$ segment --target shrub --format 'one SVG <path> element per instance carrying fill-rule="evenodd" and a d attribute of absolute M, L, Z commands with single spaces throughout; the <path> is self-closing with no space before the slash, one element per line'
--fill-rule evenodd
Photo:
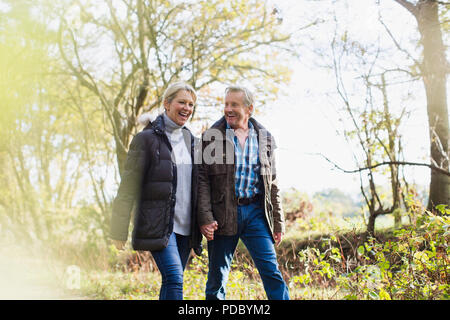
<path fill-rule="evenodd" d="M 299 273 L 291 277 L 289 285 L 293 288 L 304 288 L 313 286 L 324 288 L 335 288 L 335 295 L 344 299 L 397 299 L 401 300 L 434 299 L 450 299 L 449 275 L 450 271 L 449 249 L 450 219 L 450 210 L 443 206 L 439 206 L 440 214 L 436 214 L 426 211 L 421 215 L 417 215 L 416 223 L 406 228 L 394 231 L 395 238 L 384 241 L 371 237 L 357 248 L 355 256 L 344 255 L 341 247 L 336 247 L 336 237 L 323 240 L 321 246 L 315 248 L 311 247 L 299 251 L 297 257 L 303 268 Z"/>
<path fill-rule="evenodd" d="M 338 280 L 339 287 L 349 292 L 346 298 L 381 299 L 449 299 L 450 289 L 449 280 L 450 262 L 448 256 L 449 252 L 450 212 L 445 206 L 439 206 L 440 216 L 427 211 L 417 219 L 416 224 L 400 230 L 394 231 L 397 241 L 388 241 L 382 244 L 371 237 L 363 246 L 358 247 L 358 257 L 367 263 L 359 266 L 351 273 L 341 275 Z"/>

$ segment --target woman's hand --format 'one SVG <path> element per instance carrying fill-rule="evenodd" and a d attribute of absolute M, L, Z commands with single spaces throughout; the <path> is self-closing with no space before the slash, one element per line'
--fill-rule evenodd
<path fill-rule="evenodd" d="M 276 246 L 278 246 L 280 243 L 282 239 L 283 235 L 283 233 L 274 233 L 274 238 Z"/>
<path fill-rule="evenodd" d="M 200 230 L 201 232 L 206 238 L 209 241 L 214 239 L 214 231 L 217 230 L 218 226 L 218 225 L 217 221 L 215 221 L 210 224 L 200 226 Z"/>

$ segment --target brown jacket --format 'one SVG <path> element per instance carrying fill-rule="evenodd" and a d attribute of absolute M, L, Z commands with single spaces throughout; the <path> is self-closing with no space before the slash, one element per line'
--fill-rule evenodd
<path fill-rule="evenodd" d="M 217 235 L 235 235 L 237 231 L 237 199 L 235 193 L 235 177 L 234 144 L 232 139 L 226 136 L 226 122 L 224 116 L 202 135 L 202 162 L 199 166 L 198 213 L 198 220 L 199 226 L 209 224 L 216 220 L 218 224 Z M 262 125 L 252 118 L 248 119 L 253 125 L 258 135 L 259 147 L 259 158 L 261 166 L 260 178 L 263 182 L 263 197 L 265 218 L 272 234 L 285 231 L 284 216 L 281 205 L 280 191 L 277 185 L 274 157 L 275 142 L 273 138 Z M 210 154 L 214 159 L 208 160 Z"/>

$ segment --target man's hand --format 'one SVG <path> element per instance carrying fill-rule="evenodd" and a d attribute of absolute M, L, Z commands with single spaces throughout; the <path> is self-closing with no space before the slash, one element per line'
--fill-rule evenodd
<path fill-rule="evenodd" d="M 209 241 L 214 239 L 214 231 L 217 230 L 218 226 L 218 225 L 217 221 L 215 221 L 210 224 L 200 226 L 200 230 L 201 232 L 206 238 Z"/>
<path fill-rule="evenodd" d="M 125 245 L 126 241 L 114 240 L 112 240 L 113 245 L 119 250 L 123 250 Z"/>
<path fill-rule="evenodd" d="M 284 234 L 280 232 L 278 233 L 274 233 L 274 238 L 276 246 L 278 246 L 282 239 L 283 235 Z"/>

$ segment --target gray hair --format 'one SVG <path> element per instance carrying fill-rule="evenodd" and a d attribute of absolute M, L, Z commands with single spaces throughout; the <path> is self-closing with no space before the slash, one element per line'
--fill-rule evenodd
<path fill-rule="evenodd" d="M 166 89 L 163 95 L 163 103 L 167 101 L 169 103 L 171 103 L 173 99 L 174 99 L 179 91 L 184 90 L 190 92 L 195 102 L 197 100 L 197 96 L 196 92 L 192 86 L 185 82 L 180 81 L 172 84 Z"/>
<path fill-rule="evenodd" d="M 227 87 L 225 91 L 225 95 L 226 95 L 230 92 L 243 92 L 244 94 L 244 101 L 243 101 L 246 106 L 249 106 L 254 104 L 254 97 L 252 92 L 247 88 L 243 86 L 236 85 L 232 85 L 232 86 Z"/>

